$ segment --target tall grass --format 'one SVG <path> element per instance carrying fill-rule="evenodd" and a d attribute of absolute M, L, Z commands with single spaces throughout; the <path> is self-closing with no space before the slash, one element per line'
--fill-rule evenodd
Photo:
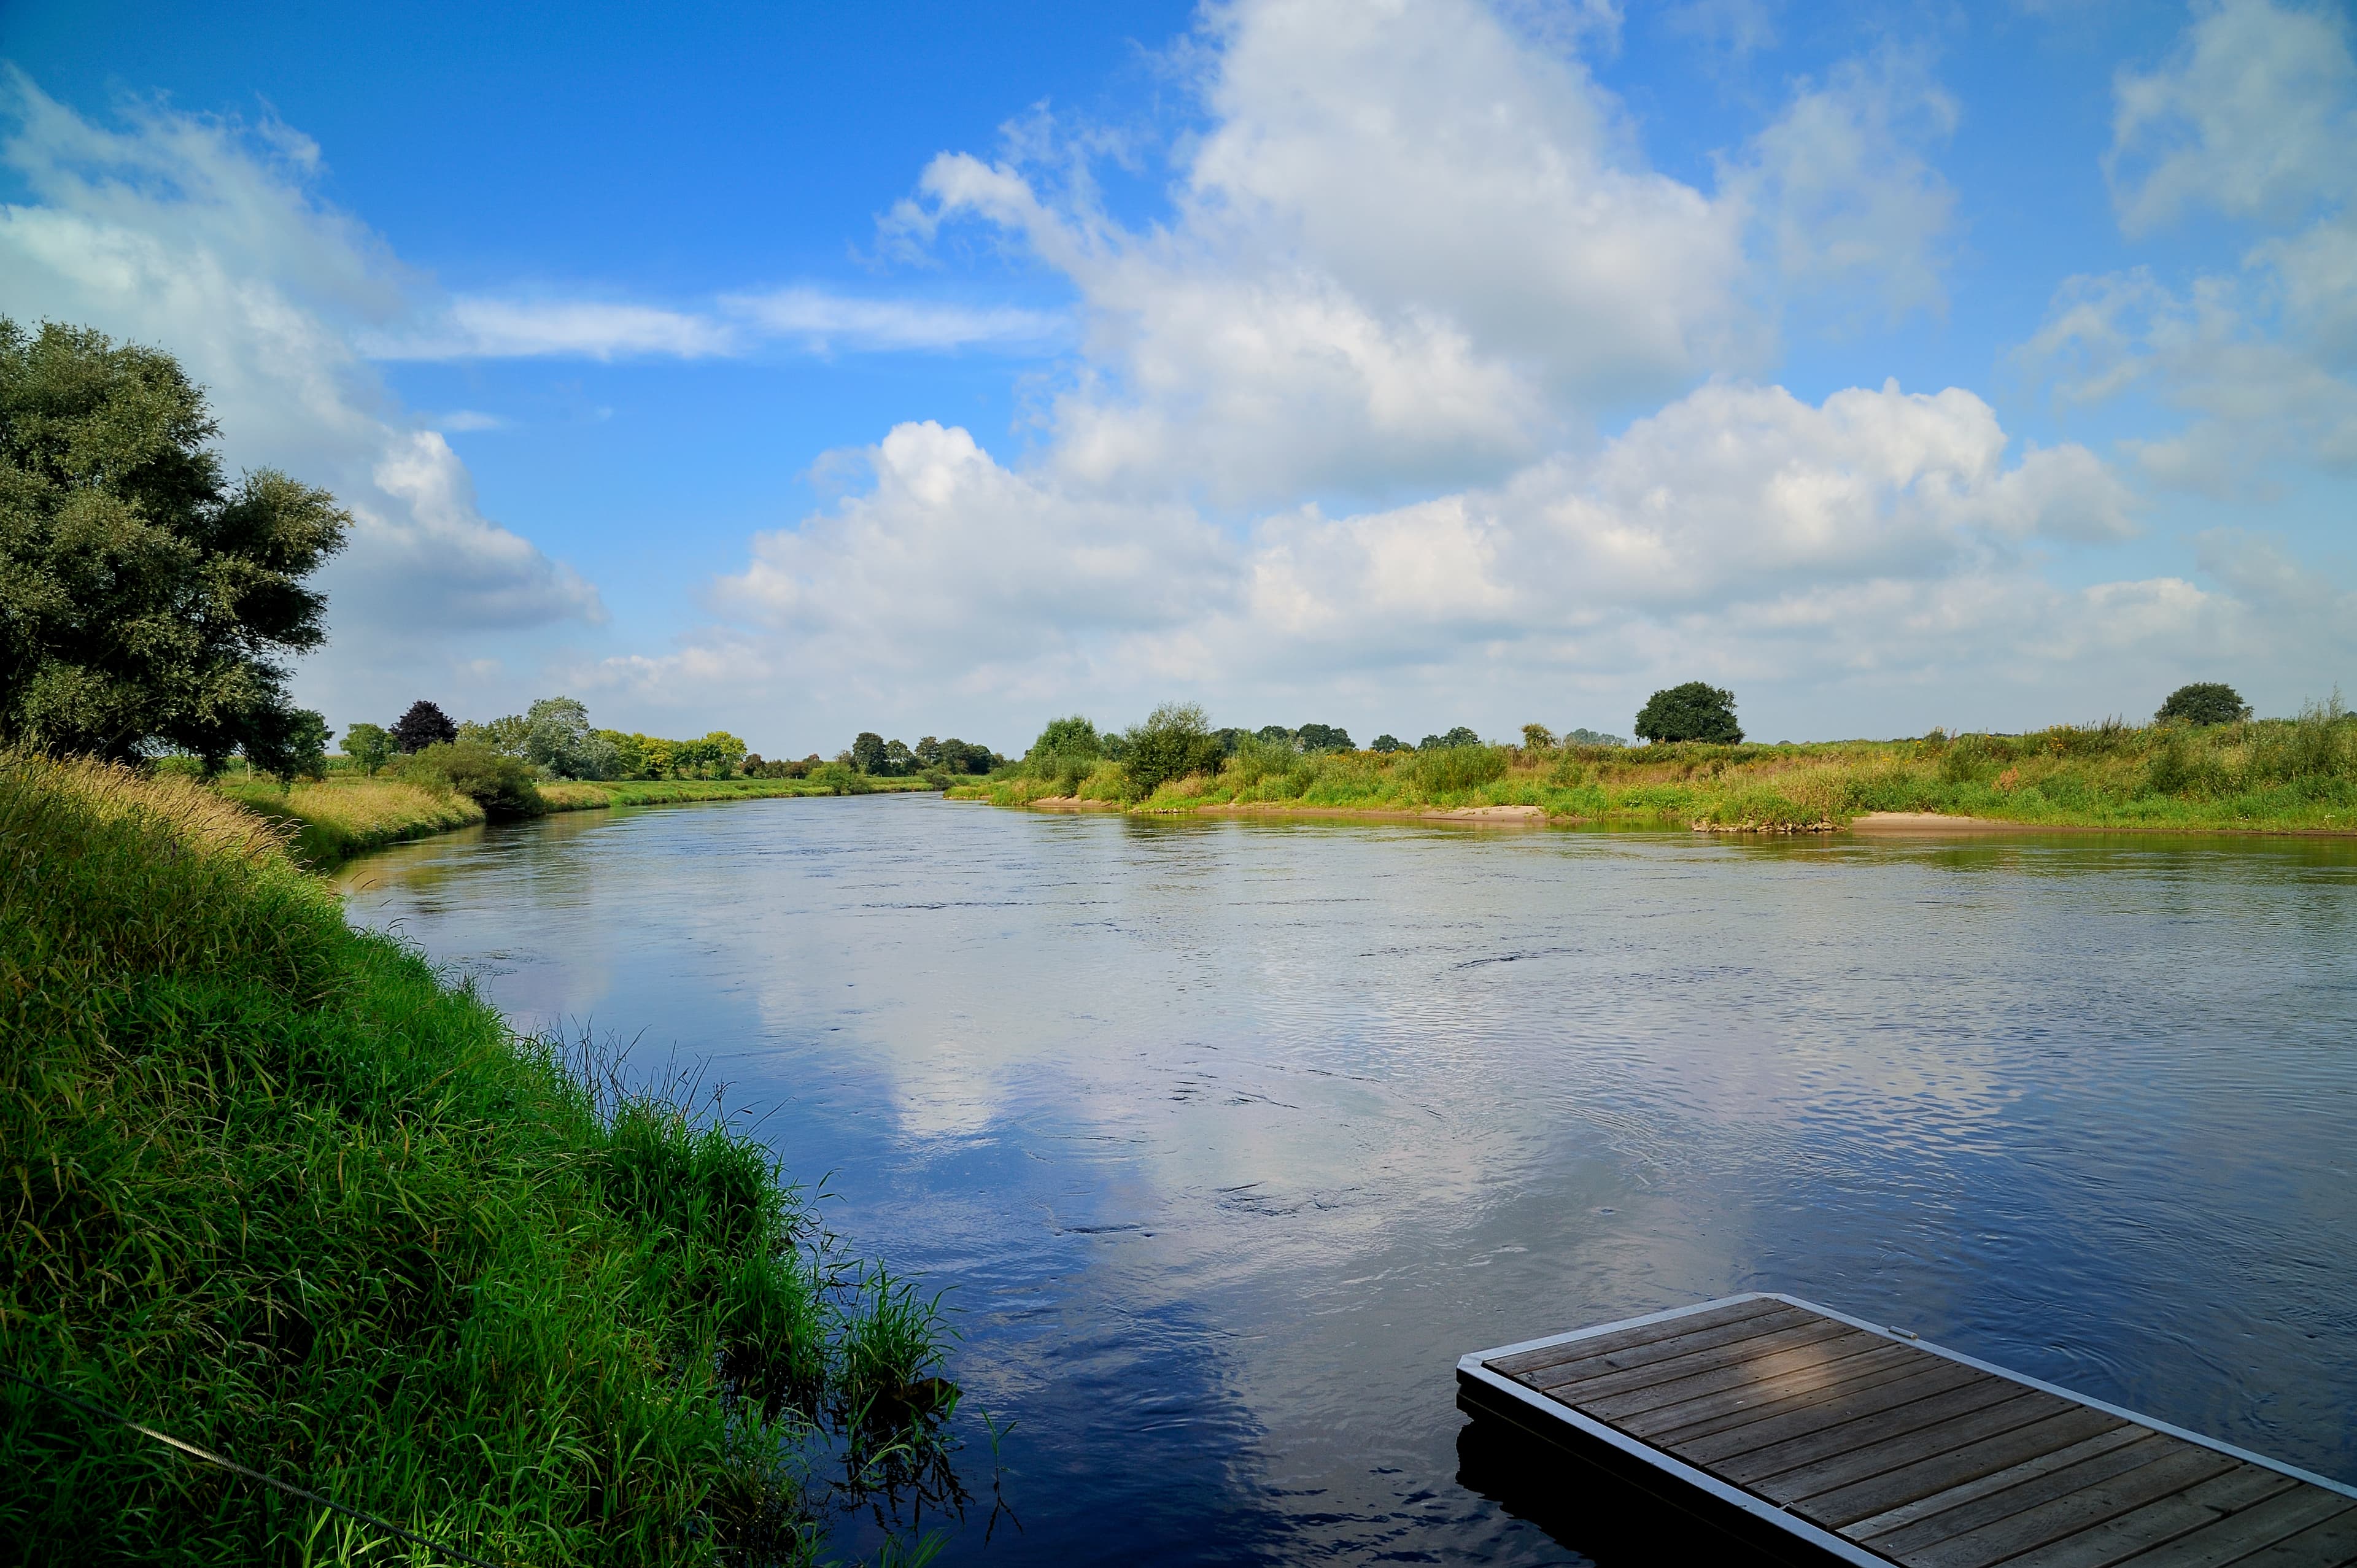
<path fill-rule="evenodd" d="M 842 1487 L 820 1470 L 885 1401 L 893 1453 L 920 1446 L 927 1414 L 955 1403 L 939 1381 L 941 1319 L 875 1295 L 875 1270 L 844 1255 L 761 1148 L 672 1099 L 585 1075 L 552 1041 L 518 1040 L 491 1009 L 389 940 L 347 929 L 333 898 L 286 857 L 286 831 L 196 783 L 0 752 L 0 1351 L 11 1369 L 498 1562 L 631 1564 L 806 1560 L 815 1549 L 815 1509 Z M 22 1562 L 198 1564 L 402 1560 L 376 1533 L 185 1458 L 14 1382 L 0 1388 L 0 1537 Z"/>
<path fill-rule="evenodd" d="M 1873 811 L 1946 813 L 2041 824 L 2244 831 L 2357 831 L 2357 725 L 2337 698 L 2307 706 L 2298 717 L 2212 726 L 2133 725 L 2114 720 L 2012 736 L 1932 734 L 1918 740 L 1785 746 L 1685 744 L 1633 747 L 1521 748 L 1478 746 L 1391 754 L 1365 752 L 1309 756 L 1249 742 L 1215 775 L 1176 780 L 1142 800 L 1113 762 L 1078 778 L 1034 779 L 1017 767 L 980 784 L 951 791 L 1017 805 L 1052 792 L 1153 811 L 1293 807 L 1422 812 L 1489 805 L 1534 805 L 1554 819 L 1641 825 L 1789 830 L 1837 826 Z"/>

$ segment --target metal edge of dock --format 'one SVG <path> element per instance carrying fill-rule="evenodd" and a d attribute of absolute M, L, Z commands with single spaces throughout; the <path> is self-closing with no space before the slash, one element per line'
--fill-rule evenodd
<path fill-rule="evenodd" d="M 1835 1320 L 1899 1345 L 1949 1360 L 2356 1500 L 2357 1487 L 1925 1340 L 1908 1330 L 1878 1324 L 1781 1292 L 1747 1292 L 1476 1351 L 1460 1357 L 1456 1367 L 1461 1397 L 1474 1413 L 1502 1416 L 1544 1440 L 1559 1442 L 1567 1430 L 1620 1462 L 1606 1467 L 1641 1486 L 1644 1474 L 1680 1484 L 1675 1488 L 1643 1487 L 1660 1501 L 1720 1529 L 1762 1542 L 1761 1528 L 1840 1561 L 1873 1568 L 1889 1568 L 1890 1560 L 1788 1510 L 1488 1367 L 1489 1361 L 1749 1302 L 1767 1299 Z"/>

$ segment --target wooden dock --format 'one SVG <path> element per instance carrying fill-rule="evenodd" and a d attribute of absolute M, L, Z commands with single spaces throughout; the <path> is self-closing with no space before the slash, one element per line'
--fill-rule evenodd
<path fill-rule="evenodd" d="M 1785 1295 L 1758 1293 L 1476 1353 L 1459 1360 L 1460 1403 L 1576 1453 L 1676 1507 L 1786 1559 L 1932 1568 L 2316 1568 L 2357 1563 L 2357 1489 Z"/>

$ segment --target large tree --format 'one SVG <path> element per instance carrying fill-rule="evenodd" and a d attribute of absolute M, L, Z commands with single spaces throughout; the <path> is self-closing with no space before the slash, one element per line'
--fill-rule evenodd
<path fill-rule="evenodd" d="M 2233 686 L 2218 682 L 2197 682 L 2179 687 L 2168 697 L 2156 714 L 2156 722 L 2174 721 L 2199 725 L 2215 725 L 2249 718 L 2252 711 Z"/>
<path fill-rule="evenodd" d="M 351 519 L 328 493 L 264 468 L 229 481 L 210 444 L 218 433 L 203 394 L 169 355 L 77 328 L 48 323 L 35 336 L 0 317 L 0 740 L 129 761 L 161 745 L 194 753 L 215 769 L 234 751 L 281 776 L 315 769 L 328 733 L 318 714 L 293 705 L 284 658 L 323 643 L 325 597 L 305 582 L 343 542 Z"/>
<path fill-rule="evenodd" d="M 1739 744 L 1743 736 L 1736 716 L 1734 693 L 1729 690 L 1712 687 L 1698 680 L 1654 692 L 1635 719 L 1635 734 L 1650 742 L 1697 741 L 1722 744 Z"/>

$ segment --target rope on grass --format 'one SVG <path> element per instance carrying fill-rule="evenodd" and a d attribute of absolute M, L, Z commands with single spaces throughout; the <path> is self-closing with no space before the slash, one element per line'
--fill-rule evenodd
<path fill-rule="evenodd" d="M 104 1408 L 9 1369 L 0 1368 L 0 1376 L 40 1391 L 101 1419 L 120 1424 L 183 1454 L 271 1487 L 279 1491 L 349 1516 L 470 1568 L 501 1568 L 497 1564 L 416 1533 L 402 1526 L 253 1469 L 193 1444 L 156 1430 L 121 1413 Z"/>

